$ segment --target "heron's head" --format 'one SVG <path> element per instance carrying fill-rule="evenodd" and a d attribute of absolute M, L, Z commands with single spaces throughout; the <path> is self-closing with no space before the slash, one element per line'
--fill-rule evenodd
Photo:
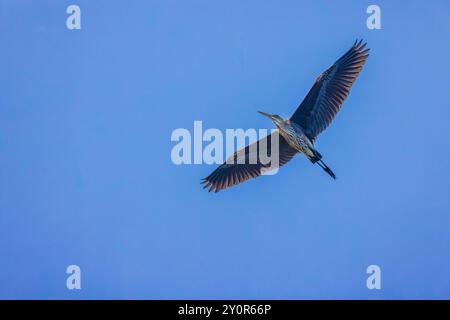
<path fill-rule="evenodd" d="M 271 119 L 278 128 L 283 126 L 285 123 L 285 121 L 279 115 L 273 114 L 269 114 L 261 111 L 257 111 L 261 114 Z"/>

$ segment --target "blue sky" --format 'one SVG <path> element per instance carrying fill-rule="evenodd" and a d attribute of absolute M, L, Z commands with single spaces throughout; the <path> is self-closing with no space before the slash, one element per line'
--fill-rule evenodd
<path fill-rule="evenodd" d="M 346 298 L 377 299 L 450 298 L 450 114 L 449 67 L 450 5 L 448 1 L 377 1 L 382 13 L 382 30 L 368 30 L 366 24 L 368 1 L 125 1 L 0 1 L 0 217 L 0 298 L 123 299 L 221 298 L 252 299 Z M 257 110 L 290 116 L 311 86 L 314 79 L 348 49 L 356 38 L 365 38 L 372 50 L 368 61 L 337 118 L 315 144 L 339 179 L 334 181 L 303 157 L 296 157 L 275 176 L 258 178 L 215 195 L 201 189 L 199 181 L 216 167 L 205 165 L 175 166 L 170 159 L 172 131 L 177 128 L 192 129 L 194 120 L 202 120 L 205 128 L 271 128 L 271 124 Z M 366 289 L 366 267 L 374 263 L 382 267 L 382 290 Z M 82 274 L 82 290 L 66 290 L 66 266 L 79 264 Z M 81 7 L 82 30 L 66 29 L 66 7 L 74 3 Z"/>

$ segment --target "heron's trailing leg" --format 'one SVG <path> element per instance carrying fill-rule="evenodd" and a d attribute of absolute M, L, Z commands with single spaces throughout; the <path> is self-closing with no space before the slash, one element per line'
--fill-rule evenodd
<path fill-rule="evenodd" d="M 318 160 L 317 163 L 322 169 L 326 172 L 334 179 L 336 179 L 336 177 L 334 173 L 332 171 L 322 160 Z"/>

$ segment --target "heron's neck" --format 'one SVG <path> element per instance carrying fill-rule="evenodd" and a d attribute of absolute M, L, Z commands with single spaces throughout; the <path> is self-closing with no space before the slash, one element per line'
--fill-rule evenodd
<path fill-rule="evenodd" d="M 280 131 L 284 131 L 284 132 L 288 130 L 291 126 L 290 120 L 288 119 L 287 119 L 282 123 L 278 123 L 277 126 Z"/>

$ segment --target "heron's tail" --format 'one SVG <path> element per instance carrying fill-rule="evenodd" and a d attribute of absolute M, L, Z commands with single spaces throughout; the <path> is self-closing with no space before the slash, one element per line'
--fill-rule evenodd
<path fill-rule="evenodd" d="M 321 160 L 318 160 L 317 163 L 322 169 L 326 172 L 334 179 L 336 179 L 336 177 L 332 170 Z"/>

